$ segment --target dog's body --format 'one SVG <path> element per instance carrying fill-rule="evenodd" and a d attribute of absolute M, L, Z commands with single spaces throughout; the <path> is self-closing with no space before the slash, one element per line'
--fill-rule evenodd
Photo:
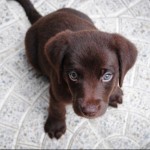
<path fill-rule="evenodd" d="M 16 0 L 23 6 L 30 21 L 33 24 L 27 33 L 25 41 L 26 51 L 29 61 L 35 69 L 39 70 L 49 78 L 51 84 L 50 89 L 50 100 L 49 115 L 45 127 L 45 131 L 50 135 L 48 136 L 58 138 L 66 131 L 65 116 L 65 105 L 72 102 L 74 110 L 78 115 L 89 118 L 94 118 L 104 114 L 107 108 L 108 104 L 117 108 L 117 103 L 122 103 L 122 91 L 118 86 L 118 82 L 121 88 L 124 77 L 127 72 L 134 64 L 137 56 L 137 51 L 133 44 L 123 37 L 117 34 L 111 34 L 99 31 L 94 25 L 90 18 L 84 14 L 75 10 L 66 8 L 62 9 L 43 17 L 35 10 L 29 0 Z"/>

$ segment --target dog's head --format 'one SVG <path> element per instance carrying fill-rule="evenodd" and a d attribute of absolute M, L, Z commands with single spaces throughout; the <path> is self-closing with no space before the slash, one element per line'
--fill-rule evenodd
<path fill-rule="evenodd" d="M 64 82 L 66 83 L 71 94 L 72 95 L 74 111 L 79 115 L 89 118 L 93 118 L 102 115 L 106 111 L 108 104 L 110 96 L 115 89 L 118 85 L 122 86 L 123 81 L 124 77 L 127 72 L 133 65 L 136 59 L 137 53 L 136 49 L 133 44 L 123 37 L 117 34 L 111 34 L 98 31 L 86 31 L 72 32 L 67 30 L 63 32 L 59 33 L 48 41 L 45 47 L 45 52 L 48 60 L 51 65 L 56 73 L 59 83 Z"/>

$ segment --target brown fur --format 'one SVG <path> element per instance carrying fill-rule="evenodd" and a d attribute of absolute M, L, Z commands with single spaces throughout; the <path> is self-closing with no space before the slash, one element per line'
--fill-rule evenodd
<path fill-rule="evenodd" d="M 71 9 L 61 9 L 46 16 L 42 17 L 36 12 L 34 8 L 28 0 L 21 2 L 23 0 L 17 0 L 25 9 L 30 20 L 33 24 L 26 34 L 25 43 L 26 51 L 29 61 L 34 67 L 36 69 L 40 71 L 50 79 L 50 98 L 49 115 L 45 125 L 45 132 L 47 132 L 51 138 L 60 138 L 62 134 L 64 134 L 66 129 L 65 116 L 66 112 L 65 108 L 66 104 L 71 103 L 76 114 L 88 118 L 94 118 L 104 114 L 109 104 L 110 105 L 116 108 L 118 103 L 122 103 L 122 92 L 121 87 L 126 73 L 134 65 L 137 55 L 137 51 L 135 47 L 132 43 L 122 36 L 117 34 L 112 34 L 100 31 L 96 28 L 90 18 L 81 12 Z M 103 82 L 103 76 L 108 70 L 113 74 L 113 78 L 108 82 Z M 78 76 L 78 80 L 74 82 L 69 78 L 69 74 L 72 70 L 77 72 Z M 27 4 L 31 5 L 30 13 L 27 13 Z M 38 17 L 37 21 L 34 20 Z M 120 88 L 118 85 L 119 82 Z"/>

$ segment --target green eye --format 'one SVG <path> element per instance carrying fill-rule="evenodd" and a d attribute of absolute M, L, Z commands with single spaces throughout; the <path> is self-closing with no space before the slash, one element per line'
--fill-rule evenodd
<path fill-rule="evenodd" d="M 102 80 L 104 82 L 108 82 L 112 79 L 113 75 L 111 72 L 107 72 L 103 75 Z"/>
<path fill-rule="evenodd" d="M 70 71 L 68 75 L 70 79 L 70 80 L 75 81 L 79 80 L 78 79 L 78 74 L 74 71 Z"/>

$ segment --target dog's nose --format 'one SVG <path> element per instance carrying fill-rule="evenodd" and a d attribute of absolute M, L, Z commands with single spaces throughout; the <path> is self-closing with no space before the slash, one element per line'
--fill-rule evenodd
<path fill-rule="evenodd" d="M 83 105 L 82 104 L 81 109 L 84 115 L 89 116 L 95 116 L 100 109 L 100 103 L 96 104 L 91 104 Z"/>

